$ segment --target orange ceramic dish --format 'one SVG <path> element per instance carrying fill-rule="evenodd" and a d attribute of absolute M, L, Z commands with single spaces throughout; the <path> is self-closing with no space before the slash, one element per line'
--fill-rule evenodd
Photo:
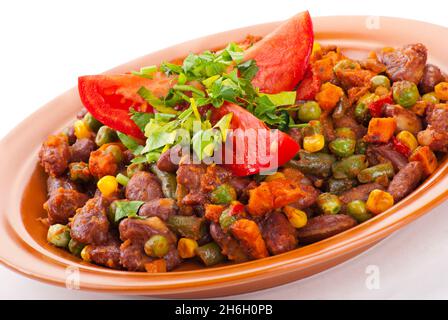
<path fill-rule="evenodd" d="M 153 274 L 118 271 L 92 265 L 48 244 L 46 240 L 47 227 L 35 221 L 46 216 L 42 206 L 46 199 L 45 180 L 44 173 L 37 166 L 37 153 L 42 141 L 50 134 L 59 130 L 72 119 L 81 107 L 76 87 L 60 96 L 36 112 L 23 122 L 0 143 L 1 150 L 8 150 L 8 154 L 3 157 L 0 172 L 2 179 L 0 197 L 0 261 L 9 267 L 27 276 L 57 285 L 78 286 L 82 289 L 107 292 L 178 297 L 212 297 L 247 292 L 274 286 L 315 274 L 350 258 L 363 251 L 399 228 L 412 221 L 443 201 L 447 197 L 448 164 L 445 159 L 436 171 L 413 193 L 390 209 L 362 224 L 328 239 L 279 255 L 240 264 L 228 264 L 204 269 L 192 263 L 185 265 L 171 273 Z M 448 29 L 420 22 L 400 19 L 379 17 L 323 17 L 314 19 L 315 37 L 322 44 L 337 44 L 350 57 L 363 57 L 370 50 L 387 46 L 400 46 L 407 43 L 424 42 L 430 54 L 429 61 L 447 70 L 448 63 L 442 60 L 448 48 L 444 41 L 448 34 Z M 279 24 L 269 23 L 226 32 L 187 42 L 143 57 L 111 70 L 110 73 L 119 73 L 183 56 L 191 51 L 198 52 L 209 48 L 220 47 L 231 41 L 238 41 L 248 34 L 264 36 Z"/>

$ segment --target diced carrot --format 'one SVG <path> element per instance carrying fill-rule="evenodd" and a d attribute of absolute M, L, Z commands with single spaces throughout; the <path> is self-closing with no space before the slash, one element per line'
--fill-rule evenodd
<path fill-rule="evenodd" d="M 313 65 L 313 73 L 317 75 L 318 78 L 322 81 L 329 81 L 333 79 L 334 77 L 333 66 L 334 68 L 334 63 L 331 58 L 327 57 L 316 61 Z"/>
<path fill-rule="evenodd" d="M 423 165 L 423 169 L 425 174 L 428 175 L 432 174 L 436 169 L 438 164 L 436 156 L 428 146 L 420 146 L 413 152 L 409 158 L 409 161 L 419 161 Z"/>
<path fill-rule="evenodd" d="M 207 220 L 212 221 L 217 223 L 219 222 L 219 218 L 222 213 L 224 210 L 224 206 L 222 205 L 209 204 L 205 204 L 205 213 L 204 215 Z"/>
<path fill-rule="evenodd" d="M 165 272 L 167 271 L 166 266 L 166 261 L 163 259 L 159 259 L 146 263 L 144 266 L 146 271 L 150 273 L 156 273 Z"/>
<path fill-rule="evenodd" d="M 249 195 L 248 210 L 251 215 L 256 216 L 261 216 L 275 209 L 281 208 L 300 199 L 304 194 L 302 190 L 298 184 L 289 179 L 278 179 L 267 182 L 263 182 L 260 186 L 249 191 Z"/>
<path fill-rule="evenodd" d="M 261 232 L 258 226 L 254 221 L 246 219 L 239 219 L 233 223 L 231 227 L 231 231 L 234 237 L 238 239 L 243 246 L 248 249 L 250 256 L 255 259 L 263 258 L 268 256 L 268 253 L 264 239 L 262 237 Z"/>
<path fill-rule="evenodd" d="M 369 123 L 367 135 L 364 138 L 365 141 L 373 143 L 387 143 L 391 138 L 394 134 L 396 127 L 396 123 L 394 118 L 372 118 Z"/>
<path fill-rule="evenodd" d="M 334 109 L 340 99 L 344 94 L 343 90 L 339 87 L 329 82 L 325 82 L 321 87 L 320 92 L 316 94 L 316 100 L 319 104 L 321 108 L 327 111 L 330 111 Z"/>

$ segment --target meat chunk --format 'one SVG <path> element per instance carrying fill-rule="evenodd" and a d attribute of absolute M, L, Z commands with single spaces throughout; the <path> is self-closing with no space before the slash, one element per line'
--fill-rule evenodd
<path fill-rule="evenodd" d="M 353 201 L 358 200 L 366 201 L 371 191 L 376 190 L 374 189 L 384 190 L 384 186 L 380 184 L 376 183 L 367 183 L 369 184 L 364 184 L 351 189 L 341 194 L 339 198 L 343 203 L 347 204 Z"/>
<path fill-rule="evenodd" d="M 151 262 L 153 259 L 146 255 L 142 245 L 138 243 L 134 244 L 131 240 L 127 240 L 121 244 L 120 249 L 120 264 L 126 269 L 130 271 L 145 271 L 145 265 Z"/>
<path fill-rule="evenodd" d="M 275 255 L 289 251 L 297 247 L 296 229 L 293 227 L 284 214 L 277 212 L 273 212 L 265 217 L 261 223 L 261 227 L 262 235 L 265 240 L 268 251 L 272 254 Z"/>
<path fill-rule="evenodd" d="M 90 153 L 94 151 L 96 148 L 96 144 L 90 139 L 85 138 L 83 139 L 79 139 L 71 146 L 70 147 L 70 154 L 71 152 L 70 162 L 84 162 L 88 163 L 89 161 Z"/>
<path fill-rule="evenodd" d="M 321 215 L 310 219 L 305 227 L 298 230 L 298 237 L 299 243 L 307 244 L 323 240 L 353 227 L 357 224 L 356 220 L 350 216 L 342 214 L 338 214 L 334 215 Z"/>
<path fill-rule="evenodd" d="M 233 237 L 229 234 L 224 232 L 218 224 L 214 222 L 210 224 L 210 234 L 213 239 L 220 247 L 223 255 L 227 256 L 229 260 L 237 262 L 243 262 L 249 259 L 245 251 Z"/>
<path fill-rule="evenodd" d="M 44 205 L 44 209 L 48 212 L 48 220 L 50 224 L 66 224 L 69 222 L 69 218 L 73 217 L 75 214 L 77 209 L 84 206 L 88 199 L 87 195 L 74 190 L 60 188 L 52 193 L 50 197 Z"/>
<path fill-rule="evenodd" d="M 120 264 L 120 242 L 116 239 L 111 238 L 107 243 L 98 245 L 88 245 L 86 248 L 86 254 L 88 255 L 88 259 L 96 264 L 97 264 L 109 267 L 109 268 L 120 269 L 121 265 Z"/>
<path fill-rule="evenodd" d="M 111 200 L 103 197 L 96 197 L 87 201 L 83 208 L 77 212 L 71 223 L 71 237 L 77 241 L 84 244 L 105 244 L 109 239 L 109 223 L 106 212 L 110 204 Z"/>
<path fill-rule="evenodd" d="M 77 188 L 75 184 L 70 180 L 64 177 L 55 177 L 49 176 L 47 180 L 47 192 L 49 197 L 60 188 L 62 188 L 68 190 L 77 190 Z"/>
<path fill-rule="evenodd" d="M 55 135 L 49 136 L 47 140 L 43 144 L 40 150 L 39 154 L 40 164 L 44 168 L 45 172 L 51 176 L 56 177 L 61 175 L 65 172 L 68 167 L 69 160 L 70 156 L 69 146 L 67 136 L 62 134 L 60 135 Z"/>
<path fill-rule="evenodd" d="M 402 154 L 394 150 L 390 143 L 385 145 L 371 145 L 367 148 L 366 155 L 370 166 L 371 165 L 375 165 L 379 163 L 391 162 L 395 170 L 398 171 L 402 168 L 407 165 L 408 159 Z"/>
<path fill-rule="evenodd" d="M 416 188 L 423 177 L 423 167 L 421 163 L 422 162 L 414 161 L 409 163 L 396 174 L 390 184 L 387 191 L 391 194 L 396 202 L 402 199 L 412 192 Z"/>
<path fill-rule="evenodd" d="M 427 48 L 422 44 L 418 43 L 405 46 L 402 48 L 391 51 L 383 51 L 378 54 L 379 60 L 386 65 L 387 71 L 386 70 L 388 76 L 393 82 L 406 80 L 418 84 L 423 76 L 427 58 Z"/>
<path fill-rule="evenodd" d="M 431 64 L 427 64 L 424 69 L 422 78 L 421 79 L 419 85 L 419 89 L 421 93 L 428 93 L 434 91 L 434 87 L 439 83 L 443 81 L 444 81 L 444 77 L 440 69 L 436 66 Z"/>
<path fill-rule="evenodd" d="M 161 198 L 159 199 L 155 199 L 147 202 L 143 204 L 140 208 L 138 213 L 140 216 L 153 217 L 158 217 L 165 221 L 169 218 L 169 216 L 177 214 L 178 208 L 176 203 L 174 199 L 168 198 Z"/>
<path fill-rule="evenodd" d="M 396 133 L 405 130 L 409 131 L 415 135 L 422 130 L 422 124 L 420 118 L 413 112 L 398 105 L 386 105 L 383 110 L 385 116 L 394 118 L 396 123 Z"/>
<path fill-rule="evenodd" d="M 89 169 L 92 175 L 97 178 L 100 178 L 107 175 L 111 175 L 115 176 L 118 172 L 119 164 L 117 160 L 112 152 L 107 152 L 107 147 L 111 144 L 105 144 L 98 149 L 90 153 L 89 164 Z"/>
<path fill-rule="evenodd" d="M 420 144 L 425 146 L 429 146 L 432 150 L 437 151 L 448 152 L 448 104 L 437 104 L 437 105 L 429 107 L 426 112 L 426 120 L 428 124 L 427 128 L 423 131 L 419 132 L 417 137 Z"/>
<path fill-rule="evenodd" d="M 301 188 L 304 193 L 302 197 L 295 202 L 288 204 L 291 206 L 302 210 L 310 207 L 315 204 L 316 201 L 320 193 L 320 191 L 312 186 L 310 185 L 302 185 Z"/>
<path fill-rule="evenodd" d="M 161 186 L 159 181 L 156 176 L 151 173 L 143 171 L 138 171 L 140 172 L 135 173 L 129 181 L 126 187 L 126 198 L 130 200 L 147 201 L 163 198 L 163 194 Z"/>
<path fill-rule="evenodd" d="M 343 117 L 333 119 L 334 126 L 337 128 L 350 128 L 355 134 L 357 138 L 357 139 L 361 139 L 367 132 L 367 128 L 360 124 L 352 117 L 348 115 Z"/>
<path fill-rule="evenodd" d="M 157 166 L 159 170 L 173 173 L 177 171 L 178 167 L 178 163 L 176 160 L 180 158 L 181 153 L 181 149 L 179 144 L 161 154 L 157 162 Z"/>

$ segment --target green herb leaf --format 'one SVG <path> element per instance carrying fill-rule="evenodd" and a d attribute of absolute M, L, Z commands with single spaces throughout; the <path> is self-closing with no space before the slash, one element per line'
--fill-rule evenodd
<path fill-rule="evenodd" d="M 170 107 L 168 107 L 164 104 L 162 100 L 154 96 L 152 92 L 144 87 L 141 87 L 138 91 L 137 93 L 147 102 L 155 109 L 159 112 L 164 113 L 173 114 L 177 114 L 177 111 Z"/>
<path fill-rule="evenodd" d="M 119 222 L 121 219 L 126 218 L 137 218 L 144 219 L 144 218 L 137 215 L 138 211 L 140 208 L 144 203 L 143 201 L 128 201 L 124 200 L 126 201 L 115 201 L 116 207 L 115 218 L 115 222 Z"/>
<path fill-rule="evenodd" d="M 255 60 L 248 60 L 238 65 L 237 67 L 241 74 L 241 78 L 242 77 L 250 81 L 254 78 L 257 73 L 259 69 L 257 65 L 256 64 Z"/>
<path fill-rule="evenodd" d="M 263 94 L 263 96 L 267 96 L 269 99 L 275 106 L 279 106 L 294 105 L 296 100 L 296 91 L 286 91 L 276 94 Z"/>
<path fill-rule="evenodd" d="M 127 135 L 120 132 L 117 132 L 118 137 L 125 147 L 131 151 L 134 155 L 136 155 L 140 154 L 140 153 L 143 148 L 138 142 L 131 137 Z"/>

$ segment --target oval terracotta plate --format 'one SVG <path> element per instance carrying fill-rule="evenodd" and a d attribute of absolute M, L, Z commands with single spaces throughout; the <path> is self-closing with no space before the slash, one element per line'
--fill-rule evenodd
<path fill-rule="evenodd" d="M 31 115 L 0 142 L 0 148 L 3 152 L 0 168 L 0 260 L 7 266 L 29 277 L 61 286 L 78 286 L 82 289 L 107 292 L 178 297 L 203 297 L 222 296 L 252 291 L 281 284 L 311 275 L 349 259 L 426 212 L 443 201 L 447 197 L 448 173 L 448 162 L 444 161 L 436 172 L 411 195 L 386 212 L 352 229 L 326 240 L 276 256 L 241 264 L 224 265 L 209 269 L 200 268 L 196 265 L 187 265 L 175 272 L 160 274 L 153 274 L 117 271 L 88 264 L 46 243 L 46 229 L 38 219 L 45 216 L 42 206 L 45 200 L 45 177 L 37 165 L 38 150 L 42 142 L 48 135 L 57 131 L 73 120 L 81 106 L 76 87 L 55 99 Z M 421 22 L 385 17 L 340 17 L 314 18 L 316 39 L 321 43 L 336 44 L 350 57 L 363 57 L 370 50 L 386 46 L 398 46 L 422 41 L 428 48 L 431 62 L 448 71 L 447 47 L 448 29 Z M 268 23 L 225 32 L 191 41 L 150 54 L 113 69 L 109 73 L 124 72 L 184 56 L 191 51 L 195 52 L 224 46 L 227 42 L 241 40 L 248 34 L 264 36 L 279 23 Z"/>

